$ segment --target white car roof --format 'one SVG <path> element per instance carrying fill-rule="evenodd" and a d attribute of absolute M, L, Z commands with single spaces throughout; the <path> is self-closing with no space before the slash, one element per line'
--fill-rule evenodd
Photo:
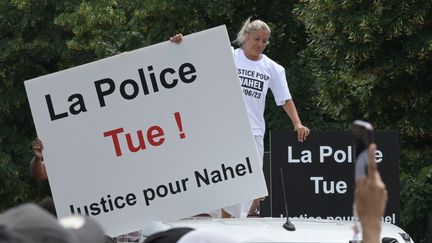
<path fill-rule="evenodd" d="M 286 220 L 285 218 L 242 218 L 220 219 L 205 217 L 198 217 L 166 222 L 154 222 L 146 226 L 142 232 L 142 236 L 144 237 L 156 232 L 176 227 L 188 227 L 196 229 L 214 230 L 229 235 L 238 242 L 309 242 L 343 242 L 347 243 L 354 240 L 353 221 L 309 219 L 291 219 L 291 222 L 296 226 L 296 231 L 288 231 L 282 227 Z M 387 237 L 395 239 L 400 243 L 413 242 L 411 241 L 405 241 L 402 237 L 401 233 L 406 234 L 403 230 L 396 226 L 388 223 L 382 223 L 381 239 Z"/>

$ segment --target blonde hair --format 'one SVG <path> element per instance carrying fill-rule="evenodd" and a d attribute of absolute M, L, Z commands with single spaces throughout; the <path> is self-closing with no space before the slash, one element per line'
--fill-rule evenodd
<path fill-rule="evenodd" d="M 233 42 L 235 43 L 242 47 L 243 45 L 244 40 L 247 34 L 259 30 L 263 30 L 268 31 L 269 35 L 271 32 L 270 27 L 263 21 L 259 19 L 255 19 L 251 21 L 251 18 L 253 17 L 249 17 L 243 24 L 243 25 L 239 32 L 238 32 L 236 40 Z"/>

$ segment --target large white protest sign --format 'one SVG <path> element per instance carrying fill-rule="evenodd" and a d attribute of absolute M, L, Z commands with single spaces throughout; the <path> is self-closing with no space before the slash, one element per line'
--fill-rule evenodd
<path fill-rule="evenodd" d="M 222 26 L 186 36 L 181 44 L 174 44 L 169 41 L 27 81 L 25 85 L 38 135 L 44 143 L 44 156 L 57 212 L 60 217 L 74 213 L 88 214 L 98 220 L 109 235 L 117 235 L 139 229 L 149 220 L 167 220 L 185 217 L 267 195 L 263 174 L 249 124 L 233 59 L 226 28 Z"/>

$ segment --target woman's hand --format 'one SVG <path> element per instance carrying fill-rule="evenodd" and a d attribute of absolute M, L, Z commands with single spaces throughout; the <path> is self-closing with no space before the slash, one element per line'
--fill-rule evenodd
<path fill-rule="evenodd" d="M 183 37 L 181 33 L 179 33 L 175 35 L 171 37 L 170 36 L 170 41 L 176 44 L 180 44 L 182 40 Z"/>
<path fill-rule="evenodd" d="M 379 238 L 381 229 L 381 217 L 383 216 L 388 198 L 388 193 L 385 185 L 380 176 L 375 159 L 376 144 L 372 144 L 369 146 L 368 157 L 368 174 L 360 179 L 356 182 L 355 203 L 359 218 L 362 226 L 363 234 L 363 242 L 367 243 L 374 242 L 380 242 Z"/>
<path fill-rule="evenodd" d="M 299 142 L 303 142 L 307 137 L 310 133 L 310 129 L 305 126 L 304 126 L 300 124 L 301 125 L 299 125 L 294 129 L 297 131 L 298 139 Z"/>

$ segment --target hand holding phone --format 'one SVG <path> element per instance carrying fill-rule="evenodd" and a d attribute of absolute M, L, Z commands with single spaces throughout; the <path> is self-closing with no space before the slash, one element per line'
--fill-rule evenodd
<path fill-rule="evenodd" d="M 365 177 L 367 175 L 368 167 L 368 160 L 369 146 L 373 141 L 373 127 L 370 123 L 359 120 L 354 121 L 352 127 L 354 152 L 355 170 L 355 179 L 356 185 L 360 179 Z M 359 221 L 355 221 L 354 228 L 353 226 L 354 234 L 354 239 L 359 241 L 361 233 L 361 229 Z M 356 219 L 358 216 L 356 203 L 354 201 L 353 206 L 353 215 Z"/>

